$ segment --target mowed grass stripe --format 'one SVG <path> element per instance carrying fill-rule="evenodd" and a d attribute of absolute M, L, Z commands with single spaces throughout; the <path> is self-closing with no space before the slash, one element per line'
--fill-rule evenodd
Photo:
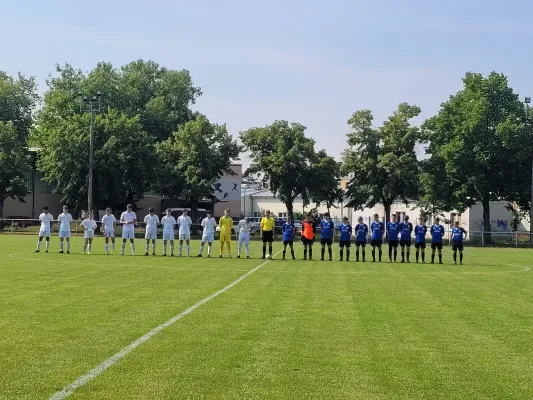
<path fill-rule="evenodd" d="M 75 395 L 76 399 L 117 398 L 188 398 L 217 399 L 284 398 L 433 399 L 527 399 L 531 397 L 531 350 L 522 348 L 531 321 L 513 317 L 516 302 L 504 298 L 503 305 L 493 294 L 501 290 L 498 277 L 483 276 L 481 284 L 474 275 L 418 273 L 421 268 L 433 269 L 439 266 L 348 264 L 332 263 L 276 262 L 240 286 L 238 290 L 205 307 L 184 324 L 174 326 Z M 502 343 L 497 334 L 509 330 L 509 336 L 518 334 L 512 327 L 521 326 L 520 340 Z M 349 272 L 353 268 L 383 269 L 382 275 L 366 274 L 355 276 Z M 531 282 L 531 275 L 507 274 L 515 285 Z M 486 329 L 484 311 L 488 312 L 493 308 L 502 319 L 489 321 L 492 329 Z M 522 316 L 532 313 L 530 308 L 522 310 Z M 283 269 L 291 269 L 295 274 L 284 274 Z M 316 273 L 318 268 L 324 271 L 320 277 Z"/>
<path fill-rule="evenodd" d="M 465 267 L 450 265 L 451 251 L 445 249 L 445 265 L 365 264 L 329 262 L 275 261 L 212 302 L 206 304 L 182 321 L 162 332 L 96 379 L 73 394 L 72 398 L 96 399 L 107 398 L 140 398 L 248 399 L 252 398 L 463 399 L 533 399 L 530 383 L 533 379 L 530 333 L 532 310 L 530 305 L 532 272 L 509 273 L 531 264 L 531 251 L 509 249 L 466 249 Z M 45 398 L 81 374 L 64 374 L 70 365 L 75 368 L 84 362 L 91 368 L 104 359 L 88 356 L 94 344 L 82 342 L 76 355 L 68 349 L 54 348 L 57 338 L 40 334 L 41 352 L 28 351 L 23 355 L 27 361 L 33 358 L 37 364 L 14 370 L 15 362 L 7 364 L 9 377 L 0 376 L 0 393 L 7 393 L 4 398 Z M 113 257 L 131 264 L 106 266 L 117 271 L 110 274 L 109 286 L 120 288 L 121 298 L 133 305 L 140 303 L 132 290 L 146 286 L 162 292 L 157 297 L 161 303 L 174 288 L 161 283 L 161 279 L 175 279 L 200 290 L 197 280 L 224 281 L 233 268 L 245 268 L 247 260 L 193 260 L 206 273 L 199 275 L 195 268 L 180 270 L 181 259 L 168 264 L 161 257 L 147 267 L 143 257 Z M 101 309 L 98 297 L 88 295 L 99 286 L 93 280 L 106 280 L 97 274 L 91 274 L 90 256 L 72 266 L 57 269 L 56 285 L 76 274 L 88 274 L 84 281 L 91 289 L 88 293 L 71 293 L 83 303 L 93 302 Z M 39 271 L 47 265 L 32 266 L 21 280 L 25 266 L 14 268 L 8 257 L 8 266 L 0 266 L 0 275 L 8 271 L 11 280 L 26 296 L 21 305 L 27 304 L 29 291 L 47 276 L 32 279 L 32 271 Z M 50 371 L 40 374 L 44 360 L 50 351 L 65 352 L 69 359 L 58 369 L 50 362 Z M 145 283 L 122 287 L 121 273 L 131 280 L 149 276 Z M 122 324 L 117 334 L 127 341 L 131 324 Z M 152 316 L 132 313 L 130 322 L 134 325 Z M 43 320 L 40 325 L 47 331 L 54 320 Z M 261 244 L 253 243 L 253 255 L 259 255 Z M 74 309 L 80 301 L 72 300 L 64 308 Z M 96 333 L 106 327 L 93 319 Z M 153 298 L 147 289 L 141 305 Z M 70 337 L 75 341 L 77 328 L 73 325 Z M 5 250 L 0 250 L 0 261 L 6 260 Z M 0 345 L 0 352 L 11 345 L 6 342 Z M 250 269 L 259 264 L 258 260 L 252 260 Z M 298 257 L 302 256 L 301 245 L 297 245 Z M 65 313 L 60 306 L 53 313 Z M 11 330 L 9 336 L 13 339 L 17 333 Z M 172 275 L 175 263 L 177 276 Z"/>
<path fill-rule="evenodd" d="M 3 279 L 0 285 L 0 294 L 3 303 L 0 312 L 0 349 L 7 374 L 0 374 L 0 393 L 5 393 L 7 398 L 27 398 L 44 397 L 77 377 L 132 341 L 196 302 L 231 282 L 258 264 L 258 260 L 239 260 L 239 264 L 226 260 L 214 260 L 192 258 L 130 257 L 60 255 L 56 253 L 32 255 L 29 257 L 42 257 L 46 262 L 28 262 L 8 258 L 6 252 L 31 252 L 33 241 L 26 237 L 1 236 L 0 241 L 10 243 L 2 248 L 0 273 Z M 214 265 L 220 266 L 220 271 L 213 270 Z M 180 266 L 187 266 L 187 271 L 180 270 Z"/>

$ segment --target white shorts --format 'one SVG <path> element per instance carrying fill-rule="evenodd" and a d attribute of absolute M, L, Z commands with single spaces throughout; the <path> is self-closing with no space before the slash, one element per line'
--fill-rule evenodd
<path fill-rule="evenodd" d="M 245 243 L 250 241 L 250 233 L 248 232 L 240 232 L 239 235 L 238 242 L 245 242 Z"/>
<path fill-rule="evenodd" d="M 85 231 L 84 234 L 84 239 L 90 239 L 94 238 L 94 231 Z"/>
<path fill-rule="evenodd" d="M 214 240 L 214 232 L 210 232 L 212 233 L 204 233 L 202 236 L 202 242 L 205 243 L 212 243 Z"/>
<path fill-rule="evenodd" d="M 115 234 L 114 229 L 105 229 L 104 232 L 105 237 L 110 238 L 115 238 Z"/>
<path fill-rule="evenodd" d="M 163 233 L 163 240 L 168 240 L 173 241 L 175 238 L 175 234 L 173 230 L 164 230 Z"/>
<path fill-rule="evenodd" d="M 71 232 L 69 231 L 59 231 L 59 237 L 62 238 L 70 238 L 71 236 Z"/>
<path fill-rule="evenodd" d="M 122 239 L 135 239 L 135 234 L 133 226 L 128 226 L 130 227 L 124 226 L 123 230 L 122 231 Z"/>
<path fill-rule="evenodd" d="M 157 238 L 157 231 L 153 230 L 151 231 L 146 231 L 145 235 L 145 239 L 148 240 L 156 240 Z"/>
<path fill-rule="evenodd" d="M 51 234 L 50 229 L 40 229 L 39 233 L 39 237 L 47 237 L 47 238 L 51 236 Z"/>
<path fill-rule="evenodd" d="M 190 234 L 179 233 L 179 240 L 190 240 Z"/>

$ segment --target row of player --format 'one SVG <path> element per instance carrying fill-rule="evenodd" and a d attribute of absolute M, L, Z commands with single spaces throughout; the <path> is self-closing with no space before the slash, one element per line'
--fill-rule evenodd
<path fill-rule="evenodd" d="M 414 228 L 407 215 L 402 222 L 397 221 L 395 213 L 385 226 L 376 213 L 370 227 L 363 223 L 363 218 L 359 216 L 358 223 L 354 230 L 345 216 L 339 228 L 340 261 L 344 260 L 344 252 L 349 262 L 353 233 L 355 234 L 356 260 L 358 262 L 361 249 L 362 261 L 366 261 L 366 247 L 369 234 L 373 262 L 382 260 L 382 246 L 385 237 L 388 243 L 389 262 L 397 262 L 398 246 L 401 247 L 401 262 L 410 262 L 410 251 L 412 244 L 412 233 L 415 233 L 416 262 L 425 261 L 425 255 L 427 228 L 422 217 Z M 163 225 L 163 256 L 167 255 L 167 242 L 170 242 L 170 256 L 174 255 L 175 226 L 179 225 L 179 255 L 182 256 L 183 244 L 185 240 L 187 255 L 190 256 L 190 230 L 193 223 L 186 210 L 177 220 L 171 215 L 171 210 L 166 210 L 166 216 L 161 219 L 154 213 L 154 209 L 150 207 L 149 212 L 144 219 L 146 244 L 145 255 L 149 254 L 150 242 L 152 246 L 152 255 L 155 255 L 158 226 Z M 132 206 L 128 205 L 118 221 L 122 226 L 122 245 L 120 254 L 124 255 L 126 244 L 130 240 L 132 254 L 135 256 L 134 227 L 137 222 L 136 214 L 132 210 Z M 304 259 L 313 259 L 313 249 L 318 225 L 310 213 L 302 223 L 301 240 L 304 246 Z M 325 259 L 326 246 L 330 260 L 333 261 L 332 246 L 335 227 L 328 212 L 320 222 L 321 261 Z M 260 223 L 260 233 L 263 244 L 263 258 L 272 257 L 273 232 L 276 223 L 268 210 Z M 207 254 L 210 258 L 217 223 L 209 211 L 207 216 L 202 222 L 203 233 L 198 257 L 202 257 L 205 243 L 208 247 Z M 231 258 L 231 229 L 234 223 L 227 208 L 218 223 L 220 230 L 220 258 L 223 254 L 225 244 Z M 439 263 L 442 263 L 442 251 L 445 229 L 440 223 L 439 218 L 435 218 L 435 224 L 430 227 L 432 255 L 431 264 L 435 262 L 435 254 L 438 250 Z M 59 218 L 60 253 L 64 252 L 63 241 L 67 244 L 66 253 L 70 253 L 70 225 L 73 217 L 68 213 L 68 207 L 64 206 Z M 457 251 L 461 265 L 463 261 L 463 250 L 467 232 L 456 222 L 451 232 L 452 245 L 454 262 L 457 263 Z M 109 255 L 109 242 L 111 241 L 113 253 L 115 249 L 115 230 L 117 222 L 109 207 L 102 221 L 105 238 L 105 252 Z M 239 259 L 244 244 L 246 257 L 249 258 L 249 249 L 250 235 L 253 225 L 246 216 L 239 224 L 238 251 L 237 256 Z M 45 207 L 40 217 L 41 225 L 36 252 L 40 251 L 42 239 L 46 237 L 46 252 L 48 252 L 53 218 Z M 295 226 L 290 217 L 282 227 L 283 237 L 283 260 L 289 247 L 294 260 L 294 250 Z M 84 253 L 90 253 L 96 224 L 91 214 L 80 224 L 84 229 Z"/>

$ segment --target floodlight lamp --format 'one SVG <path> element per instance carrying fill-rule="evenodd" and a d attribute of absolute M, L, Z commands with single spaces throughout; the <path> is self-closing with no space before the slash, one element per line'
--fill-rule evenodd
<path fill-rule="evenodd" d="M 97 91 L 96 95 L 99 97 L 103 96 L 101 95 L 103 94 L 99 91 Z"/>
<path fill-rule="evenodd" d="M 531 102 L 531 97 L 525 97 L 524 103 L 525 102 L 526 104 L 530 104 Z"/>

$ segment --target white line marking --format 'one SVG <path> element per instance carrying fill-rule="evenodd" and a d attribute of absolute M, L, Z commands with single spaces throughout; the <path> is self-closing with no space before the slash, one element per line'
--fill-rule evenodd
<path fill-rule="evenodd" d="M 60 391 L 51 396 L 48 400 L 61 400 L 66 398 L 72 394 L 76 389 L 86 384 L 97 377 L 111 367 L 138 347 L 149 340 L 164 329 L 172 325 L 181 319 L 194 311 L 201 306 L 227 291 L 269 263 L 272 260 L 267 260 L 262 263 L 225 287 L 198 302 L 179 314 L 153 329 L 104 361 L 97 366 L 78 378 L 73 382 Z M 280 249 L 275 255 L 281 253 Z"/>

